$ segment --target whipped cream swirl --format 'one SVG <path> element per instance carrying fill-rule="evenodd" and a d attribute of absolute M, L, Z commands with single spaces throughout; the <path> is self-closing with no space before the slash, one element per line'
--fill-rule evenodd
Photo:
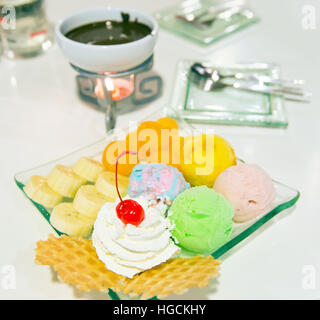
<path fill-rule="evenodd" d="M 131 278 L 136 274 L 160 264 L 164 262 L 177 254 L 181 250 L 174 243 L 171 238 L 169 219 L 164 217 L 167 207 L 163 202 L 158 203 L 142 196 L 133 199 L 143 207 L 146 216 L 139 226 L 135 226 L 130 224 L 125 225 L 118 217 L 116 211 L 116 207 L 119 202 L 111 203 L 106 203 L 101 209 L 95 222 L 92 240 L 98 256 L 108 269 L 118 274 Z M 123 199 L 131 199 L 128 196 Z"/>

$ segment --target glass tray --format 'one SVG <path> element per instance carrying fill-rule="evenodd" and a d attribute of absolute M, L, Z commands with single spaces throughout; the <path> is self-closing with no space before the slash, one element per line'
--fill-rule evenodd
<path fill-rule="evenodd" d="M 267 94 L 255 93 L 228 87 L 214 91 L 207 92 L 200 89 L 192 82 L 188 78 L 189 69 L 195 61 L 187 60 L 178 62 L 175 82 L 170 103 L 170 107 L 186 120 L 194 122 L 210 123 L 215 124 L 240 125 L 286 128 L 288 124 L 283 98 L 279 96 Z M 205 63 L 222 72 L 237 72 L 261 74 L 267 75 L 276 78 L 280 78 L 280 70 L 277 65 L 264 63 L 236 64 L 228 66 L 214 65 L 209 62 Z"/>
<path fill-rule="evenodd" d="M 176 5 L 161 10 L 154 13 L 154 16 L 157 20 L 162 28 L 179 35 L 187 39 L 195 42 L 203 46 L 207 46 L 248 26 L 259 21 L 255 14 L 251 10 L 246 8 L 242 14 L 236 14 L 227 20 L 219 19 L 213 22 L 210 27 L 201 28 L 187 22 L 177 19 L 175 15 L 184 12 L 186 7 L 190 7 L 192 4 L 193 9 L 200 10 L 207 9 L 223 1 L 202 0 L 200 1 L 192 1 L 188 0 Z"/>
<path fill-rule="evenodd" d="M 58 159 L 25 171 L 15 174 L 14 179 L 16 184 L 23 193 L 31 202 L 50 225 L 49 219 L 51 211 L 31 200 L 25 193 L 23 189 L 24 186 L 32 175 L 42 175 L 46 176 L 56 164 L 73 165 L 80 157 L 90 157 L 94 159 L 101 160 L 103 150 L 108 143 L 116 139 L 123 139 L 126 134 L 130 131 L 128 127 L 120 130 L 116 129 L 104 138 L 94 143 Z M 274 181 L 276 192 L 276 198 L 271 211 L 248 222 L 240 224 L 234 224 L 234 228 L 229 241 L 212 253 L 212 256 L 217 259 L 227 252 L 257 230 L 268 221 L 284 210 L 293 206 L 299 198 L 300 192 L 279 182 Z M 199 129 L 195 129 L 183 120 L 178 120 L 179 124 L 179 128 L 181 135 L 186 136 L 199 133 Z M 168 113 L 172 114 L 173 111 L 162 109 L 143 120 L 156 120 Z M 120 299 L 119 295 L 110 290 L 108 295 L 113 299 Z M 57 234 L 61 236 L 61 233 L 52 227 Z"/>

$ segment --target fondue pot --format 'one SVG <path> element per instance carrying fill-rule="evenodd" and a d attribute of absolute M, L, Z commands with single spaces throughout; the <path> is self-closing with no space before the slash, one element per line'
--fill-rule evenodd
<path fill-rule="evenodd" d="M 55 28 L 57 42 L 62 52 L 72 66 L 79 74 L 76 78 L 77 82 L 79 95 L 82 99 L 95 104 L 97 108 L 105 113 L 105 125 L 107 131 L 114 128 L 116 123 L 116 114 L 125 111 L 129 111 L 141 105 L 152 101 L 160 96 L 162 92 L 162 79 L 151 70 L 153 63 L 153 53 L 158 34 L 158 25 L 153 17 L 141 12 L 131 9 L 124 9 L 105 7 L 101 8 L 90 9 L 76 13 L 58 22 Z M 70 31 L 85 25 L 103 21 L 122 21 L 124 14 L 128 16 L 130 21 L 136 21 L 149 27 L 150 33 L 140 39 L 121 44 L 99 45 L 79 42 L 71 39 L 66 36 Z"/>
<path fill-rule="evenodd" d="M 131 9 L 123 9 L 106 7 L 90 9 L 76 13 L 60 21 L 56 24 L 55 31 L 58 44 L 66 58 L 75 66 L 88 71 L 95 72 L 118 72 L 130 69 L 141 64 L 145 61 L 152 55 L 158 34 L 158 25 L 155 19 L 150 15 Z M 130 20 L 135 20 L 146 25 L 151 29 L 151 33 L 141 39 L 128 43 L 112 45 L 96 45 L 81 43 L 70 39 L 65 36 L 69 31 L 77 27 L 90 23 L 100 21 L 109 20 L 122 21 L 121 12 L 129 14 Z"/>

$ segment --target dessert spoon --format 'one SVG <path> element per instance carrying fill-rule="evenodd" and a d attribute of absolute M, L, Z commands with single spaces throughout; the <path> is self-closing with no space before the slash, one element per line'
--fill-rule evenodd
<path fill-rule="evenodd" d="M 303 102 L 309 102 L 310 93 L 305 93 L 299 85 L 303 83 L 303 80 L 277 79 L 263 75 L 239 73 L 229 74 L 223 75 L 219 70 L 204 66 L 200 63 L 196 63 L 192 65 L 188 76 L 190 81 L 197 85 L 201 89 L 205 91 L 211 91 L 224 88 L 225 87 L 232 87 L 236 89 L 244 90 L 259 93 L 278 95 L 282 96 L 288 100 Z M 237 81 L 226 81 L 229 79 L 234 79 Z M 245 80 L 247 81 L 240 81 Z"/>

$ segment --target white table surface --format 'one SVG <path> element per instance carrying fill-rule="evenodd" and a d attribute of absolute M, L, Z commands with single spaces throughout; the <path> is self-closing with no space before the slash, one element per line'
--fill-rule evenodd
<path fill-rule="evenodd" d="M 320 103 L 318 74 L 320 70 L 320 32 L 320 3 L 316 0 L 255 0 L 253 4 L 262 19 L 260 23 L 219 42 L 206 50 L 162 30 L 155 51 L 155 70 L 161 74 L 165 82 L 164 93 L 161 98 L 144 109 L 118 118 L 118 126 L 126 125 L 129 119 L 141 119 L 145 113 L 164 106 L 169 101 L 176 64 L 181 58 L 210 59 L 220 63 L 262 61 L 279 63 L 285 76 L 305 79 L 309 90 L 313 92 L 312 104 L 286 103 L 290 126 L 286 130 L 271 129 L 215 126 L 215 130 L 231 140 L 239 157 L 261 165 L 276 179 L 300 190 L 302 195 L 294 209 L 287 212 L 275 223 L 270 223 L 224 259 L 218 281 L 205 290 L 192 290 L 181 298 L 190 299 L 320 299 L 320 200 Z M 74 73 L 56 45 L 47 54 L 28 60 L 18 61 L 0 60 L 0 177 L 1 221 L 0 244 L 0 299 L 107 299 L 103 294 L 84 294 L 67 285 L 54 280 L 49 268 L 34 265 L 34 246 L 39 239 L 45 239 L 52 229 L 17 188 L 13 180 L 13 174 L 54 159 L 101 138 L 104 134 L 103 115 L 80 100 L 76 94 Z M 133 7 L 150 13 L 174 2 L 169 0 L 156 1 L 138 0 L 134 1 L 100 0 L 48 0 L 48 14 L 53 22 L 77 10 L 105 4 L 124 7 Z M 301 27 L 302 11 L 305 4 L 313 5 L 316 11 L 317 25 L 315 30 L 306 30 Z M 12 289 L 6 289 L 6 266 L 14 266 L 17 285 Z M 302 286 L 309 279 L 316 281 L 310 286 Z M 305 274 L 307 267 L 314 274 Z"/>

